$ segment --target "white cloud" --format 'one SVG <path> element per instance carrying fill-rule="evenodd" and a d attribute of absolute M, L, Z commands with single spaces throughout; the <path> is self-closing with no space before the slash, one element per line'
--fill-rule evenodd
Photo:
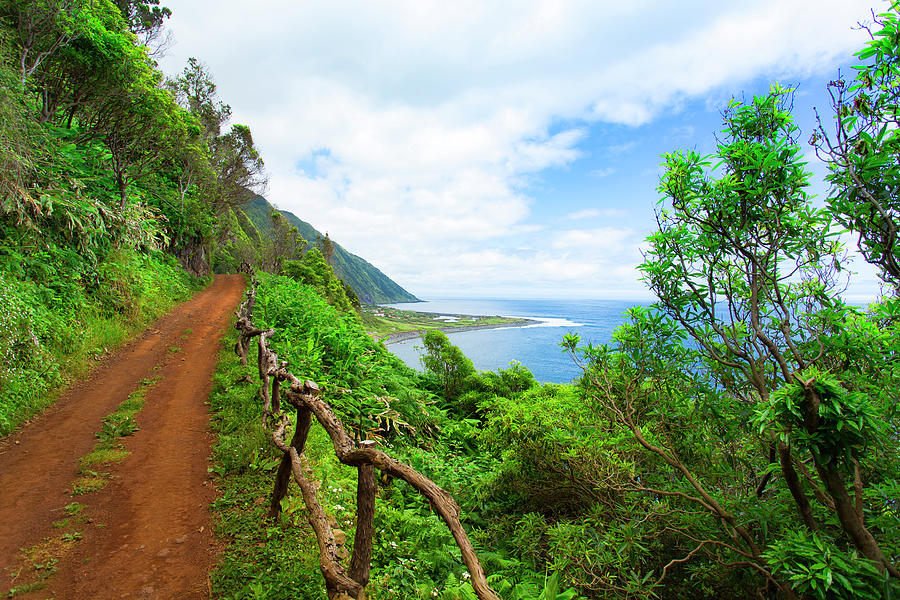
<path fill-rule="evenodd" d="M 590 171 L 590 175 L 596 178 L 601 179 L 609 176 L 615 173 L 617 169 L 610 167 L 605 168 L 597 169 Z"/>
<path fill-rule="evenodd" d="M 629 228 L 603 227 L 589 230 L 581 229 L 564 231 L 557 234 L 551 242 L 551 248 L 562 250 L 580 250 L 603 251 L 607 253 L 623 254 L 636 247 L 635 231 Z"/>
<path fill-rule="evenodd" d="M 798 77 L 828 71 L 864 39 L 850 27 L 867 13 L 868 5 L 859 2 L 767 0 L 732 4 L 708 0 L 608 2 L 584 0 L 530 0 L 517 3 L 421 0 L 417 2 L 346 0 L 295 3 L 284 0 L 261 0 L 250 10 L 235 0 L 223 0 L 212 11 L 202 3 L 174 0 L 172 24 L 178 43 L 164 67 L 174 74 L 187 56 L 196 55 L 210 65 L 223 99 L 232 105 L 236 121 L 249 123 L 271 174 L 269 199 L 316 226 L 418 295 L 462 284 L 474 288 L 518 281 L 523 289 L 545 284 L 552 291 L 578 286 L 611 290 L 637 287 L 630 267 L 600 269 L 592 253 L 641 239 L 623 228 L 573 230 L 526 244 L 543 250 L 529 254 L 516 251 L 522 239 L 539 228 L 529 223 L 537 196 L 529 186 L 547 168 L 565 169 L 579 159 L 592 122 L 641 125 L 688 98 L 701 98 L 761 76 Z M 628 140 L 606 147 L 610 156 L 635 152 L 636 143 Z M 611 174 L 612 169 L 597 169 L 594 178 Z M 297 169 L 300 161 L 312 161 L 313 168 Z"/>
<path fill-rule="evenodd" d="M 690 125 L 686 125 L 675 128 L 669 132 L 669 137 L 676 140 L 681 139 L 688 139 L 693 138 L 696 132 L 695 127 Z"/>
<path fill-rule="evenodd" d="M 575 221 L 585 221 L 602 217 L 609 219 L 622 220 L 623 217 L 628 217 L 633 214 L 629 209 L 614 207 L 612 208 L 594 208 L 584 209 L 565 214 L 557 219 L 556 222 Z M 646 226 L 646 223 L 641 224 Z"/>
<path fill-rule="evenodd" d="M 604 211 L 597 209 L 586 209 L 566 214 L 560 218 L 561 221 L 568 220 L 583 220 L 595 218 L 603 215 Z"/>
<path fill-rule="evenodd" d="M 606 150 L 608 154 L 612 156 L 616 156 L 629 153 L 635 149 L 639 144 L 635 141 L 631 141 L 623 143 L 607 146 Z"/>

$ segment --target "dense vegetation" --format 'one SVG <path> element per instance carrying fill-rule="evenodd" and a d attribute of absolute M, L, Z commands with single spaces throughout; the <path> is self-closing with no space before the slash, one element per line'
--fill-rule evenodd
<path fill-rule="evenodd" d="M 411 371 L 366 334 L 355 311 L 356 297 L 334 273 L 334 244 L 326 237 L 313 250 L 281 212 L 268 213 L 264 236 L 241 207 L 257 197 L 266 181 L 249 127 L 233 123 L 204 65 L 193 58 L 179 76 L 167 81 L 153 64 L 152 49 L 168 11 L 151 0 L 7 0 L 0 8 L 0 434 L 38 411 L 63 380 L 200 284 L 210 270 L 235 271 L 244 261 L 277 275 L 264 276 L 257 313 L 261 325 L 278 330 L 271 342 L 297 375 L 314 380 L 357 439 L 375 438 L 456 496 L 495 590 L 507 598 L 888 598 L 900 595 L 900 408 L 900 267 L 900 132 L 898 124 L 900 33 L 896 11 L 880 17 L 853 81 L 833 80 L 834 126 L 826 116 L 810 140 L 831 168 L 831 192 L 823 209 L 810 201 L 787 89 L 727 107 L 715 156 L 678 151 L 665 157 L 657 231 L 651 236 L 642 272 L 658 303 L 633 312 L 608 346 L 583 348 L 574 336 L 561 343 L 585 369 L 572 385 L 540 385 L 523 366 L 482 374 L 439 331 L 425 335 L 425 373 Z M 300 598 L 322 593 L 313 540 L 303 529 L 302 503 L 288 495 L 278 522 L 264 522 L 265 500 L 278 457 L 262 434 L 254 391 L 235 358 L 224 354 L 213 399 L 219 433 L 215 470 L 222 477 L 220 532 L 232 542 L 215 577 L 217 592 L 228 598 Z M 472 598 L 455 544 L 421 497 L 398 482 L 380 480 L 372 580 L 369 598 Z M 318 429 L 308 445 L 331 516 L 352 537 L 353 473 L 335 463 L 326 439 Z M 837 228 L 853 231 L 864 258 L 880 269 L 885 297 L 864 311 L 846 305 L 839 294 L 848 275 Z"/>
<path fill-rule="evenodd" d="M 0 433 L 5 433 L 46 404 L 66 378 L 83 370 L 90 362 L 192 291 L 200 282 L 178 265 L 192 266 L 212 233 L 215 211 L 196 191 L 178 186 L 176 162 L 186 161 L 202 130 L 194 116 L 176 103 L 138 38 L 152 39 L 165 15 L 141 4 L 121 3 L 128 20 L 113 2 L 10 1 L 0 5 L 0 290 L 3 315 L 0 330 Z"/>
<path fill-rule="evenodd" d="M 833 81 L 836 132 L 823 123 L 810 139 L 830 165 L 832 189 L 823 209 L 806 192 L 809 178 L 790 113 L 791 91 L 775 86 L 769 95 L 728 105 L 716 154 L 675 152 L 665 157 L 657 231 L 651 237 L 641 272 L 659 301 L 649 308 L 634 309 L 608 346 L 582 348 L 576 336 L 561 343 L 583 367 L 584 375 L 571 385 L 542 385 L 518 364 L 494 373 L 482 373 L 439 331 L 425 335 L 424 374 L 411 372 L 363 335 L 357 322 L 318 305 L 308 289 L 283 279 L 267 279 L 261 293 L 261 318 L 279 331 L 275 344 L 297 374 L 320 382 L 330 403 L 358 437 L 379 438 L 397 454 L 456 495 L 495 589 L 509 598 L 891 598 L 900 593 L 900 470 L 898 390 L 900 386 L 900 297 L 897 182 L 900 169 L 897 122 L 900 31 L 895 13 L 881 16 L 854 81 Z M 253 498 L 266 495 L 275 455 L 261 443 L 254 410 L 238 421 L 223 413 L 222 425 L 235 431 L 219 445 L 220 469 L 229 476 L 224 526 L 241 533 L 216 580 L 224 597 L 277 597 L 321 593 L 314 554 L 296 551 L 297 535 L 289 525 L 303 520 L 300 500 L 289 496 L 280 522 L 262 529 L 263 507 L 251 508 Z M 471 598 L 459 560 L 445 530 L 417 496 L 396 481 L 380 481 L 371 598 Z M 849 275 L 837 233 L 842 225 L 858 236 L 861 252 L 882 273 L 885 297 L 865 310 L 846 305 L 839 295 Z M 353 474 L 336 464 L 320 431 L 309 445 L 334 522 L 352 531 Z M 216 402 L 224 409 L 245 411 L 253 391 L 229 387 L 241 372 L 224 370 Z M 274 557 L 293 557 L 291 572 L 267 569 Z"/>
<path fill-rule="evenodd" d="M 265 187 L 263 164 L 247 126 L 229 123 L 231 108 L 218 98 L 212 77 L 198 60 L 192 58 L 179 76 L 166 80 L 153 61 L 163 24 L 171 12 L 156 1 L 12 0 L 0 4 L 0 306 L 0 433 L 6 433 L 48 403 L 61 382 L 89 367 L 89 359 L 100 356 L 203 283 L 211 269 L 236 272 L 243 260 L 276 273 L 289 258 L 308 263 L 301 274 L 349 311 L 355 298 L 321 259 L 303 252 L 305 243 L 295 228 L 273 216 L 276 234 L 261 236 L 240 208 Z"/>
<path fill-rule="evenodd" d="M 493 481 L 501 452 L 488 450 L 479 442 L 482 422 L 474 415 L 465 415 L 442 394 L 445 387 L 438 375 L 415 373 L 367 335 L 355 317 L 335 310 L 308 286 L 284 277 L 263 276 L 255 314 L 258 325 L 277 329 L 272 344 L 298 377 L 316 380 L 329 403 L 357 439 L 379 439 L 396 456 L 437 481 L 462 504 L 467 527 L 473 531 L 494 588 L 505 597 L 528 598 L 569 599 L 576 593 L 559 590 L 559 576 L 548 576 L 543 565 L 509 551 L 504 529 L 490 524 L 508 509 L 508 492 Z M 230 348 L 223 355 L 212 400 L 220 433 L 216 452 L 217 472 L 224 477 L 222 498 L 217 505 L 222 512 L 221 532 L 234 540 L 214 578 L 221 594 L 228 598 L 280 598 L 324 595 L 315 540 L 305 528 L 303 501 L 296 493 L 285 498 L 279 522 L 266 524 L 267 498 L 280 457 L 263 434 L 255 386 L 236 382 L 256 367 L 241 367 Z M 472 598 L 459 552 L 448 531 L 420 495 L 403 484 L 381 478 L 376 513 L 372 582 L 367 589 L 368 598 Z M 352 537 L 356 470 L 337 464 L 329 440 L 321 429 L 314 429 L 305 452 L 314 463 L 321 501 L 349 541 Z M 470 399 L 476 393 L 487 398 L 540 387 L 525 369 L 513 368 L 498 374 L 467 372 Z M 438 342 L 448 346 L 445 335 Z"/>

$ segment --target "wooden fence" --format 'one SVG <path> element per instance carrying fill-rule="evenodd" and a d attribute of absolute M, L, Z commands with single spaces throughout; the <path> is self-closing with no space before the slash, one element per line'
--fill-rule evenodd
<path fill-rule="evenodd" d="M 267 339 L 276 333 L 273 329 L 261 330 L 254 326 L 252 318 L 258 284 L 251 269 L 246 268 L 250 282 L 246 298 L 238 310 L 236 326 L 241 335 L 235 349 L 243 364 L 247 364 L 247 356 L 252 339 L 256 337 L 258 350 L 257 356 L 264 425 L 270 431 L 273 443 L 284 454 L 276 476 L 270 507 L 269 517 L 278 516 L 291 476 L 299 485 L 308 513 L 308 520 L 317 538 L 320 565 L 330 600 L 364 600 L 370 569 L 376 489 L 375 469 L 405 481 L 426 498 L 435 512 L 443 519 L 459 547 L 476 595 L 482 600 L 500 600 L 487 583 L 482 567 L 471 543 L 459 520 L 459 506 L 450 494 L 411 467 L 391 457 L 377 447 L 375 441 L 353 442 L 329 405 L 319 398 L 319 387 L 312 380 L 301 381 L 287 370 L 287 361 L 281 361 L 268 346 Z M 338 460 L 345 465 L 356 467 L 358 471 L 356 529 L 349 569 L 342 564 L 333 530 L 317 496 L 310 469 L 302 454 L 314 416 L 330 437 Z M 293 406 L 297 413 L 296 424 L 291 440 L 287 442 L 290 419 L 282 410 L 282 402 Z"/>

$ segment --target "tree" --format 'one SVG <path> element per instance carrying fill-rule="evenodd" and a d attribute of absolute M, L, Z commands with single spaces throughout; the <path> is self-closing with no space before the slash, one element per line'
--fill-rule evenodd
<path fill-rule="evenodd" d="M 33 188 L 31 184 L 38 178 L 39 166 L 46 161 L 47 134 L 35 121 L 17 71 L 14 67 L 10 51 L 0 43 L 0 214 L 11 215 L 17 223 L 31 223 L 33 217 L 39 215 L 42 211 L 36 198 L 32 196 Z"/>
<path fill-rule="evenodd" d="M 254 193 L 263 194 L 268 181 L 264 171 L 264 163 L 254 143 L 250 129 L 247 125 L 233 124 L 230 132 L 210 141 L 211 153 L 211 161 L 217 177 L 216 198 L 217 204 L 221 206 L 242 204 L 249 200 Z"/>
<path fill-rule="evenodd" d="M 19 10 L 20 30 L 24 27 L 21 22 L 31 13 L 29 31 L 19 36 L 30 41 L 21 43 L 23 67 L 28 56 L 32 56 L 27 72 L 23 71 L 23 80 L 28 77 L 30 89 L 39 94 L 41 106 L 41 121 L 50 122 L 58 118 L 67 119 L 67 126 L 71 127 L 75 114 L 86 106 L 123 92 L 137 62 L 146 60 L 143 49 L 138 49 L 134 44 L 134 38 L 115 6 L 108 0 L 98 0 L 90 3 L 78 1 L 25 3 L 32 5 L 27 11 Z M 54 11 L 55 18 L 40 20 L 35 12 L 42 8 L 45 14 Z M 35 34 L 34 29 L 41 29 L 41 35 Z"/>
<path fill-rule="evenodd" d="M 178 78 L 168 80 L 165 85 L 174 95 L 179 104 L 197 118 L 203 127 L 203 140 L 206 150 L 210 178 L 201 180 L 207 198 L 221 212 L 230 206 L 237 206 L 249 200 L 252 193 L 263 193 L 267 183 L 263 161 L 254 143 L 250 127 L 235 123 L 228 132 L 223 134 L 222 129 L 231 116 L 231 107 L 218 99 L 216 84 L 205 66 L 193 56 Z M 184 166 L 185 173 L 189 167 Z"/>
<path fill-rule="evenodd" d="M 217 87 L 206 66 L 194 57 L 190 57 L 187 65 L 178 77 L 166 80 L 166 86 L 173 94 L 180 105 L 198 118 L 204 129 L 203 139 L 207 142 L 219 136 L 223 125 L 231 118 L 231 107 L 218 99 Z"/>
<path fill-rule="evenodd" d="M 272 228 L 269 235 L 260 240 L 261 269 L 278 274 L 282 273 L 282 265 L 287 261 L 295 260 L 301 257 L 306 243 L 297 229 L 286 220 L 280 212 L 272 211 L 269 216 Z"/>
<path fill-rule="evenodd" d="M 115 4 L 128 24 L 130 31 L 138 36 L 143 45 L 150 45 L 159 38 L 164 21 L 172 15 L 170 8 L 159 6 L 161 0 L 114 0 Z"/>
<path fill-rule="evenodd" d="M 334 247 L 334 243 L 330 238 L 327 231 L 324 237 L 319 236 L 318 241 L 320 250 L 325 258 L 326 262 L 333 267 Z"/>
<path fill-rule="evenodd" d="M 314 288 L 317 293 L 331 305 L 340 311 L 349 314 L 355 315 L 354 309 L 358 302 L 354 304 L 353 297 L 347 293 L 347 286 L 339 279 L 318 248 L 313 248 L 305 254 L 301 260 L 285 260 L 282 268 L 283 274 Z"/>
<path fill-rule="evenodd" d="M 443 389 L 446 402 L 450 405 L 455 401 L 464 390 L 465 384 L 468 379 L 475 375 L 475 370 L 472 361 L 465 356 L 459 348 L 451 344 L 446 334 L 437 330 L 429 330 L 423 337 L 423 343 L 424 353 L 421 359 L 426 371 L 436 377 Z"/>
<path fill-rule="evenodd" d="M 815 147 L 818 155 L 830 164 L 832 189 L 827 201 L 837 221 L 858 235 L 859 247 L 866 260 L 880 268 L 882 278 L 900 295 L 900 130 L 900 89 L 896 83 L 900 77 L 900 27 L 898 23 L 898 6 L 894 4 L 891 12 L 879 15 L 874 21 L 881 28 L 873 34 L 870 29 L 871 41 L 856 55 L 861 62 L 872 61 L 858 66 L 855 80 L 849 81 L 839 77 L 828 84 L 835 116 L 833 133 L 828 132 L 821 120 L 810 141 Z"/>
<path fill-rule="evenodd" d="M 767 545 L 776 531 L 763 536 L 755 519 L 774 508 L 763 500 L 769 487 L 784 485 L 785 495 L 807 536 L 825 535 L 830 544 L 851 543 L 851 550 L 869 559 L 877 570 L 900 576 L 882 547 L 889 533 L 878 540 L 867 525 L 861 464 L 883 434 L 877 419 L 886 406 L 863 400 L 853 369 L 869 341 L 842 328 L 853 313 L 839 300 L 841 252 L 827 212 L 813 208 L 805 189 L 809 176 L 801 162 L 789 109 L 789 91 L 774 87 L 772 93 L 747 104 L 732 100 L 724 114 L 725 128 L 714 159 L 693 152 L 668 154 L 659 190 L 671 206 L 658 212 L 658 232 L 648 238 L 650 246 L 640 270 L 658 301 L 651 311 L 633 311 L 631 324 L 617 333 L 617 351 L 587 347 L 584 386 L 606 413 L 631 433 L 645 451 L 675 473 L 677 485 L 642 475 L 631 490 L 686 499 L 722 524 L 719 536 L 702 527 L 706 537 L 688 534 L 698 544 L 687 558 L 707 552 L 711 560 L 726 562 L 712 547 L 728 549 L 735 559 L 761 573 L 790 597 L 795 595 L 791 576 L 781 572 Z M 834 366 L 828 352 L 837 337 L 845 340 L 853 359 L 841 365 L 849 374 L 826 372 Z M 768 526 L 794 527 L 776 510 L 765 517 Z M 570 337 L 566 345 L 573 350 L 578 340 Z M 753 418 L 761 438 L 747 424 Z"/>
<path fill-rule="evenodd" d="M 78 36 L 77 22 L 83 17 L 82 11 L 83 3 L 79 0 L 10 0 L 0 11 L 0 15 L 10 19 L 15 25 L 17 37 L 16 41 L 19 52 L 19 61 L 20 82 L 23 86 L 27 80 L 41 65 L 48 57 L 52 56 Z"/>
<path fill-rule="evenodd" d="M 120 196 L 120 210 L 125 208 L 128 187 L 131 182 L 146 175 L 165 158 L 175 154 L 177 144 L 191 137 L 187 130 L 190 126 L 189 120 L 179 119 L 180 110 L 169 93 L 158 87 L 158 73 L 151 71 L 138 72 L 125 94 L 115 96 L 90 107 L 87 137 L 101 139 L 110 152 L 110 166 L 115 176 Z"/>

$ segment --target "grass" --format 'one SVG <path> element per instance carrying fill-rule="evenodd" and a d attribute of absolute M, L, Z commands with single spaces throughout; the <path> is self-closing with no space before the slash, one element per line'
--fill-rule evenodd
<path fill-rule="evenodd" d="M 132 434 L 139 429 L 134 417 L 143 407 L 148 390 L 159 381 L 160 377 L 142 379 L 139 388 L 131 393 L 115 410 L 103 419 L 100 431 L 96 435 L 98 441 L 90 452 L 80 458 L 81 469 L 78 476 L 72 485 L 72 495 L 80 495 L 90 493 L 104 488 L 108 484 L 109 473 L 101 473 L 90 468 L 122 461 L 130 454 L 121 442 L 121 438 Z"/>
<path fill-rule="evenodd" d="M 276 524 L 266 519 L 271 491 L 280 453 L 273 447 L 260 424 L 261 408 L 256 394 L 257 384 L 235 383 L 245 375 L 253 375 L 254 365 L 241 366 L 233 350 L 238 335 L 232 330 L 223 342 L 210 400 L 214 427 L 218 435 L 211 471 L 220 476 L 217 485 L 220 494 L 213 506 L 217 535 L 229 543 L 211 577 L 213 596 L 224 599 L 239 600 L 254 598 L 324 598 L 324 584 L 319 568 L 316 538 L 305 518 L 305 508 L 294 483 L 283 505 L 285 509 Z M 321 427 L 314 427 L 309 443 L 310 457 L 325 456 L 330 443 Z"/>
<path fill-rule="evenodd" d="M 65 513 L 70 516 L 75 516 L 82 512 L 86 505 L 82 504 L 78 502 L 73 502 L 64 507 Z"/>
<path fill-rule="evenodd" d="M 102 448 L 96 449 L 85 455 L 78 460 L 83 467 L 88 467 L 103 464 L 118 462 L 125 459 L 130 453 L 122 447 L 116 447 L 114 448 Z"/>
<path fill-rule="evenodd" d="M 404 332 L 437 329 L 445 331 L 463 327 L 490 327 L 523 325 L 529 323 L 527 319 L 496 316 L 479 316 L 442 313 L 431 313 L 403 310 L 384 306 L 366 305 L 361 308 L 360 317 L 366 330 L 381 336 Z"/>
<path fill-rule="evenodd" d="M 78 529 L 88 521 L 83 512 L 85 505 L 75 502 L 62 508 L 67 517 L 54 523 L 55 528 L 62 530 L 59 534 L 45 538 L 38 543 L 28 548 L 23 548 L 18 556 L 19 562 L 18 570 L 10 574 L 12 583 L 16 584 L 7 591 L 4 597 L 9 598 L 40 590 L 46 585 L 47 580 L 56 573 L 59 562 L 74 549 L 76 543 L 83 538 L 83 533 Z"/>
<path fill-rule="evenodd" d="M 82 470 L 82 474 L 75 479 L 72 484 L 72 495 L 74 496 L 86 494 L 100 490 L 106 487 L 108 482 L 107 478 L 110 473 L 102 473 L 86 470 Z"/>
<path fill-rule="evenodd" d="M 148 324 L 171 309 L 175 304 L 188 298 L 208 282 L 191 278 L 176 266 L 157 259 L 118 256 L 109 259 L 121 263 L 110 270 L 116 272 L 117 282 L 129 282 L 135 289 L 128 306 L 119 306 L 102 294 L 115 284 L 107 281 L 96 298 L 75 294 L 47 299 L 45 290 L 28 281 L 22 282 L 0 274 L 0 294 L 5 304 L 16 305 L 16 314 L 2 322 L 6 332 L 0 338 L 0 394 L 0 436 L 8 434 L 55 402 L 65 390 L 69 382 L 81 378 L 91 371 L 102 358 L 145 330 Z M 16 347 L 29 348 L 29 356 L 9 356 L 5 350 Z M 29 340 L 24 346 L 15 340 Z"/>

